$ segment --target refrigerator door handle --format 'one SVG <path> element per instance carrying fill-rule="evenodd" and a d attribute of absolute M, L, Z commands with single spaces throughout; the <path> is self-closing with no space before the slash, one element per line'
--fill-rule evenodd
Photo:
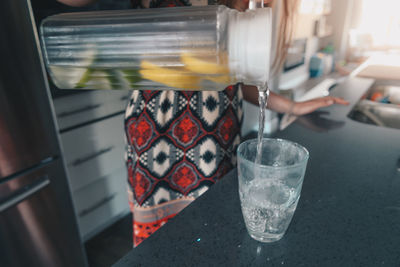
<path fill-rule="evenodd" d="M 0 198 L 0 213 L 14 206 L 23 201 L 50 184 L 50 179 L 46 176 L 45 176 L 35 180 L 35 181 L 25 186 L 11 194 L 10 195 L 3 198 Z"/>

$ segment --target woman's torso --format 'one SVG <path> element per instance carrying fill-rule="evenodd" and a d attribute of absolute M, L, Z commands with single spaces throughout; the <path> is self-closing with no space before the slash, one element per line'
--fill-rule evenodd
<path fill-rule="evenodd" d="M 139 234 L 141 229 L 147 227 L 149 234 L 203 193 L 213 184 L 236 165 L 235 150 L 240 141 L 240 127 L 242 119 L 242 94 L 238 86 L 232 86 L 220 92 L 212 91 L 134 91 L 126 109 L 125 126 L 128 147 L 127 154 L 127 161 L 130 190 L 130 203 L 137 229 L 136 241 L 140 241 L 148 236 L 146 232 Z"/>
<path fill-rule="evenodd" d="M 128 149 L 126 155 L 128 171 L 130 207 L 133 213 L 134 245 L 137 245 L 209 188 L 213 184 L 236 165 L 235 150 L 240 141 L 240 129 L 242 118 L 242 92 L 238 86 L 231 86 L 220 92 L 212 91 L 134 91 L 127 107 L 125 117 L 125 126 Z M 150 1 L 132 0 L 133 6 L 138 8 L 182 6 L 191 5 L 187 0 L 154 0 Z"/>

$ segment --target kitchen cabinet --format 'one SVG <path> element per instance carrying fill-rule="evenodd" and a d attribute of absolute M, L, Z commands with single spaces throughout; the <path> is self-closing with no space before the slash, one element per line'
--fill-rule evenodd
<path fill-rule="evenodd" d="M 54 98 L 54 104 L 62 146 L 67 168 L 74 206 L 82 238 L 87 240 L 129 212 L 128 198 L 126 189 L 127 183 L 127 176 L 124 158 L 125 143 L 124 138 L 124 111 L 131 91 L 91 91 L 83 93 Z"/>

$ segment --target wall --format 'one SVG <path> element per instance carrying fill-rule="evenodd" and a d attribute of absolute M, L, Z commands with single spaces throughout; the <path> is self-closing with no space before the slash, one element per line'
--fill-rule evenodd
<path fill-rule="evenodd" d="M 346 58 L 348 38 L 348 33 L 352 25 L 352 21 L 355 21 L 358 16 L 357 12 L 360 10 L 361 0 L 333 0 L 332 3 L 332 9 L 330 13 L 327 18 L 327 23 L 333 26 L 333 33 L 332 37 L 325 39 L 323 45 L 327 42 L 333 42 L 336 52 L 336 60 L 343 60 Z"/>

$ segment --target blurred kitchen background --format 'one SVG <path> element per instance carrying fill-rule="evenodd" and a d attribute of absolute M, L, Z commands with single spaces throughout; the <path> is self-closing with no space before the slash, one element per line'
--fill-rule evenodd
<path fill-rule="evenodd" d="M 400 51 L 400 17 L 397 13 L 400 9 L 400 0 L 302 0 L 299 4 L 299 12 L 295 25 L 292 44 L 283 68 L 270 84 L 273 90 L 293 99 L 300 101 L 327 94 L 337 84 L 350 75 L 377 79 L 376 83 L 349 115 L 354 119 L 367 123 L 396 128 L 400 128 L 400 122 L 389 115 L 381 117 L 377 113 L 400 108 Z M 48 80 L 50 96 L 45 99 L 50 107 L 49 112 L 54 112 L 56 139 L 60 142 L 59 156 L 64 165 L 66 181 L 70 186 L 70 191 L 66 190 L 61 194 L 70 194 L 80 237 L 90 266 L 110 266 L 132 248 L 132 229 L 127 197 L 127 175 L 124 160 L 124 131 L 123 124 L 124 110 L 131 92 L 125 91 L 82 91 L 76 92 L 59 90 Z M 116 9 L 125 9 L 130 7 L 130 0 L 100 0 L 96 3 L 83 8 L 68 7 L 51 0 L 31 0 L 33 19 L 38 27 L 42 19 L 50 15 L 65 12 Z M 250 135 L 257 127 L 258 108 L 245 102 L 245 115 L 242 135 Z M 267 135 L 287 126 L 292 119 L 272 112 L 268 112 L 266 126 Z M 279 0 L 277 7 L 274 11 L 274 28 L 278 28 L 279 14 Z M 13 178 L 8 174 L 0 172 L 1 178 Z M 0 218 L 0 227 L 5 229 L 4 218 Z M 195 4 L 202 5 L 208 2 L 199 0 Z M 378 105 L 379 110 L 369 108 Z M 18 0 L 22 6 L 26 1 Z M 216 4 L 211 1 L 207 4 Z"/>

